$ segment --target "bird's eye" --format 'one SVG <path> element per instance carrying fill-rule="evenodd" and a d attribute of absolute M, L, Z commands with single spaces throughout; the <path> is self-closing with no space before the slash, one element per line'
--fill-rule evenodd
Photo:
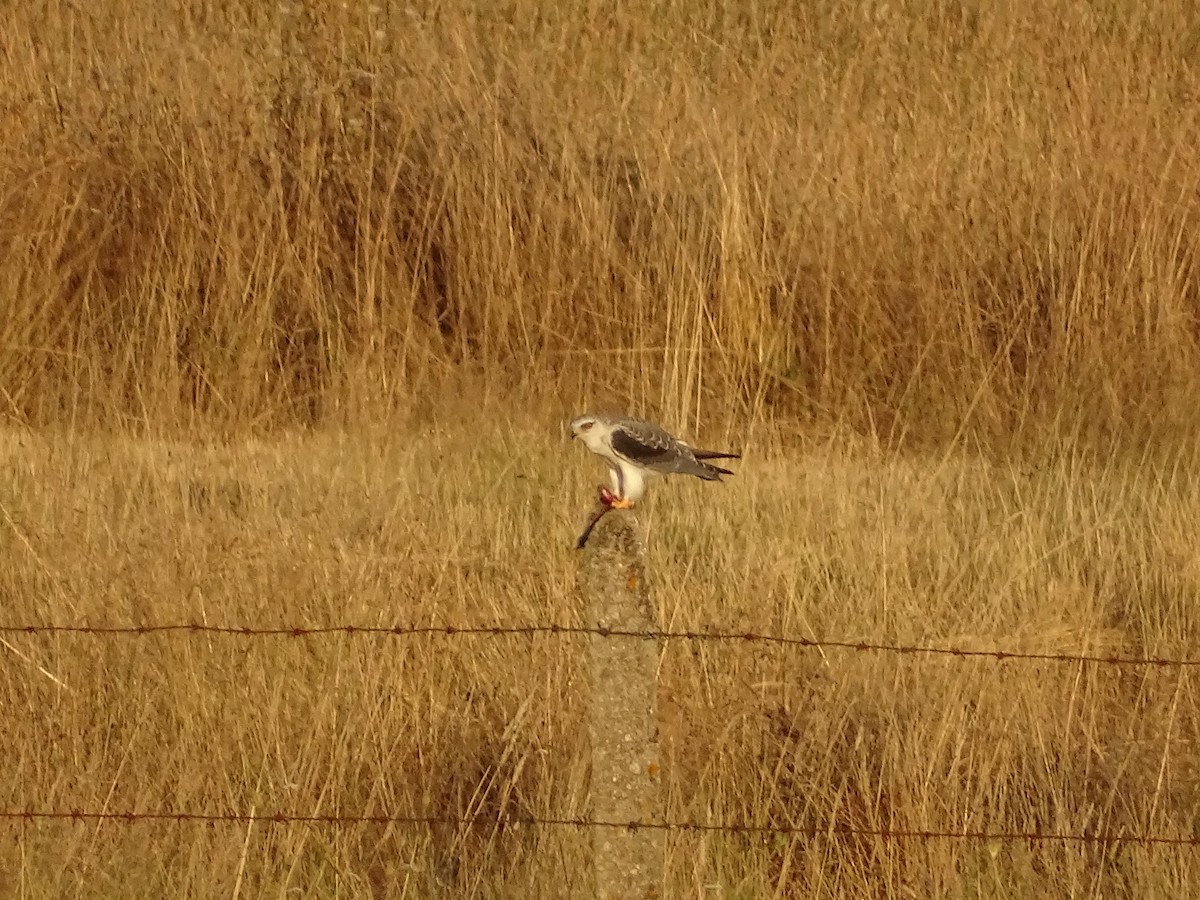
<path fill-rule="evenodd" d="M 590 429 L 595 423 L 591 421 L 581 423 L 580 430 L 585 431 Z"/>

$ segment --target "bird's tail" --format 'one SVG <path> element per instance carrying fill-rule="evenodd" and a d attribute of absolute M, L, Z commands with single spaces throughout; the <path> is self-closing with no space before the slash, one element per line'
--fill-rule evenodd
<path fill-rule="evenodd" d="M 722 475 L 731 475 L 736 474 L 732 471 L 706 462 L 699 462 L 700 471 L 697 475 L 706 480 L 712 480 L 719 481 Z M 717 457 L 721 459 L 726 457 Z"/>
<path fill-rule="evenodd" d="M 722 459 L 740 459 L 741 455 L 737 453 L 724 452 L 704 450 L 692 450 L 693 454 L 697 460 Z"/>

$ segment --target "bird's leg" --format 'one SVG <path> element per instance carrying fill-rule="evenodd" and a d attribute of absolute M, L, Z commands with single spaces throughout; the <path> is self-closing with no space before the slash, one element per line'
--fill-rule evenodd
<path fill-rule="evenodd" d="M 616 481 L 617 493 L 610 503 L 610 508 L 623 509 L 631 509 L 634 503 L 626 497 L 627 488 L 624 469 L 618 466 L 613 469 L 616 476 Z"/>

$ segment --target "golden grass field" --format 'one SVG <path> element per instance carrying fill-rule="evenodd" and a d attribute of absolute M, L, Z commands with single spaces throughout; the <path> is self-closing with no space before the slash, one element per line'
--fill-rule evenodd
<path fill-rule="evenodd" d="M 0 15 L 0 626 L 206 624 L 254 627 L 580 624 L 573 543 L 602 468 L 564 438 L 564 420 L 588 407 L 644 413 L 703 443 L 745 450 L 727 484 L 658 484 L 644 508 L 653 599 L 663 627 L 1031 652 L 1200 657 L 1200 484 L 1197 480 L 1200 379 L 1200 13 L 1180 2 L 988 3 L 447 2 L 66 4 L 18 0 Z M 565 637 L 410 636 L 48 635 L 3 633 L 0 662 L 0 810 L 573 817 L 587 812 L 583 640 Z M 664 648 L 659 687 L 668 819 L 820 828 L 1200 835 L 1200 720 L 1195 669 L 942 657 L 673 641 Z M 582 897 L 589 837 L 570 829 L 26 821 L 0 820 L 0 897 Z M 1174 898 L 1200 895 L 1200 852 L 1190 847 L 705 833 L 669 836 L 667 897 Z"/>
<path fill-rule="evenodd" d="M 252 626 L 581 623 L 573 543 L 595 472 L 551 435 L 497 427 L 469 436 L 400 427 L 363 436 L 289 438 L 211 448 L 49 435 L 4 440 L 5 621 L 125 625 L 189 621 Z M 5 636 L 2 794 L 7 808 L 373 815 L 493 815 L 569 817 L 585 813 L 583 641 L 571 638 L 431 637 Z M 977 458 L 893 456 L 837 443 L 811 443 L 787 452 L 764 434 L 729 484 L 665 484 L 646 508 L 653 592 L 661 625 L 1016 651 L 1195 656 L 1200 575 L 1193 531 L 1200 490 L 1183 466 L 1163 474 L 1063 457 L 1027 471 Z M 667 817 L 677 821 L 901 829 L 1194 834 L 1200 805 L 1195 671 L 668 643 L 660 676 Z M 1 860 L 9 896 L 454 896 L 577 896 L 586 870 L 586 836 L 569 829 L 428 833 L 424 828 L 41 823 L 6 825 Z M 1200 860 L 1192 849 L 795 837 L 679 836 L 668 843 L 670 896 L 1188 897 L 1200 878 Z"/>

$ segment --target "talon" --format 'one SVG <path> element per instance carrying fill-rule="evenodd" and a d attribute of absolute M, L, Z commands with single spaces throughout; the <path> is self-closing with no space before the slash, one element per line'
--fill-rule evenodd
<path fill-rule="evenodd" d="M 633 505 L 632 501 L 617 496 L 605 486 L 599 486 L 599 499 L 602 504 L 608 508 L 623 509 L 631 509 Z"/>

